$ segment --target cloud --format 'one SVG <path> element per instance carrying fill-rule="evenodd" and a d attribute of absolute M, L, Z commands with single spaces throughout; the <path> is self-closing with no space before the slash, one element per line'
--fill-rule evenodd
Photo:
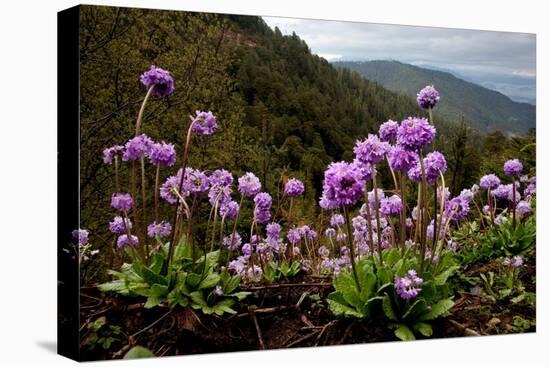
<path fill-rule="evenodd" d="M 294 32 L 304 39 L 313 52 L 330 61 L 341 60 L 353 61 L 383 59 L 391 59 L 420 66 L 427 65 L 453 72 L 458 76 L 480 84 L 489 85 L 513 98 L 526 100 L 534 102 L 536 69 L 536 40 L 534 34 L 489 31 L 379 24 L 270 17 L 263 17 L 267 24 L 273 28 L 277 26 L 285 35 Z M 522 98 L 516 98 L 515 93 L 516 88 Z M 525 91 L 530 88 L 530 92 Z"/>

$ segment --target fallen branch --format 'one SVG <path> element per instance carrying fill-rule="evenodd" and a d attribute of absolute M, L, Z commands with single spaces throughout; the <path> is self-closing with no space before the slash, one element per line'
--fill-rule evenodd
<path fill-rule="evenodd" d="M 289 348 L 298 344 L 314 336 L 320 332 L 320 330 L 315 330 L 315 331 L 300 338 L 295 341 L 294 341 L 287 345 L 287 348 Z"/>
<path fill-rule="evenodd" d="M 249 308 L 249 314 L 255 326 L 256 331 L 258 339 L 260 349 L 264 351 L 265 347 L 262 336 L 261 330 L 259 326 L 259 324 L 255 315 L 255 311 L 253 308 Z"/>
<path fill-rule="evenodd" d="M 474 330 L 469 328 L 462 324 L 454 320 L 450 319 L 447 320 L 453 325 L 453 326 L 457 328 L 462 332 L 463 332 L 465 336 L 481 336 L 481 334 L 480 334 Z"/>

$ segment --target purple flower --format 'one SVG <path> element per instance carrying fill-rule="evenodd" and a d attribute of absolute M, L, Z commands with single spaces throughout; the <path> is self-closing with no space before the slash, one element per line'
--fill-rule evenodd
<path fill-rule="evenodd" d="M 223 245 L 229 249 L 232 250 L 237 250 L 241 245 L 242 241 L 241 237 L 238 233 L 229 234 L 229 235 L 223 238 Z"/>
<path fill-rule="evenodd" d="M 356 156 L 356 160 L 363 165 L 367 164 L 375 164 L 380 161 L 384 159 L 385 155 L 389 150 L 390 146 L 389 143 L 380 140 L 377 136 L 372 134 L 368 134 L 368 136 L 364 141 L 357 140 L 354 149 L 353 149 Z"/>
<path fill-rule="evenodd" d="M 133 245 L 131 246 L 136 247 L 139 245 L 139 241 L 137 237 L 133 235 L 130 236 L 131 240 L 129 240 L 127 234 L 123 234 L 118 237 L 117 242 L 117 246 L 119 249 L 123 249 L 125 247 L 129 245 Z"/>
<path fill-rule="evenodd" d="M 511 159 L 513 160 L 509 160 L 504 164 L 503 168 L 504 172 L 507 176 L 514 177 L 520 175 L 523 170 L 523 166 L 521 162 L 517 159 Z"/>
<path fill-rule="evenodd" d="M 505 257 L 502 262 L 502 265 L 506 267 L 509 267 L 511 264 L 511 259 L 509 257 Z"/>
<path fill-rule="evenodd" d="M 441 172 L 443 174 L 445 173 L 447 166 L 445 158 L 439 151 L 434 151 L 427 154 L 423 161 L 426 175 L 426 180 L 429 185 L 434 185 L 439 177 Z M 408 171 L 408 175 L 411 180 L 419 183 L 422 179 L 422 168 L 419 162 Z"/>
<path fill-rule="evenodd" d="M 404 277 L 395 276 L 394 281 L 394 287 L 398 295 L 402 298 L 407 300 L 414 298 L 418 295 L 421 290 L 420 286 L 423 284 L 423 279 L 418 277 L 416 271 L 410 269 Z"/>
<path fill-rule="evenodd" d="M 339 226 L 344 224 L 345 222 L 344 216 L 341 214 L 335 214 L 331 217 L 330 222 L 331 226 L 335 228 Z"/>
<path fill-rule="evenodd" d="M 279 224 L 274 222 L 275 223 L 271 223 L 266 226 L 266 233 L 267 237 L 274 238 L 278 238 L 280 237 L 281 227 Z"/>
<path fill-rule="evenodd" d="M 168 166 L 173 166 L 176 162 L 176 152 L 173 144 L 169 144 L 164 142 L 160 143 L 156 143 L 152 145 L 149 157 L 151 163 L 155 165 Z"/>
<path fill-rule="evenodd" d="M 256 207 L 254 211 L 254 215 L 257 223 L 261 224 L 265 224 L 268 223 L 271 218 L 269 209 L 264 209 L 257 207 Z"/>
<path fill-rule="evenodd" d="M 458 221 L 462 219 L 468 215 L 470 209 L 469 206 L 469 202 L 462 197 L 458 196 L 450 200 L 445 203 L 445 212 L 452 220 Z"/>
<path fill-rule="evenodd" d="M 528 215 L 531 211 L 532 210 L 531 205 L 528 201 L 523 201 L 523 200 L 519 202 L 516 207 L 516 211 L 519 215 L 524 216 Z"/>
<path fill-rule="evenodd" d="M 520 256 L 514 256 L 512 259 L 512 267 L 517 268 L 523 266 L 524 262 L 523 258 Z"/>
<path fill-rule="evenodd" d="M 319 247 L 318 252 L 319 256 L 327 258 L 330 254 L 330 252 L 328 248 L 324 246 L 320 246 L 322 247 Z"/>
<path fill-rule="evenodd" d="M 336 230 L 333 228 L 327 228 L 325 231 L 325 236 L 331 238 L 333 238 L 336 234 Z"/>
<path fill-rule="evenodd" d="M 495 223 L 498 227 L 499 226 L 507 222 L 508 220 L 509 219 L 505 216 L 501 214 L 499 214 L 495 219 Z"/>
<path fill-rule="evenodd" d="M 360 199 L 364 192 L 364 188 L 366 183 L 360 171 L 356 165 L 345 162 L 333 162 L 328 167 L 324 176 L 325 180 L 323 188 L 323 196 L 333 205 L 342 206 L 350 206 L 355 204 Z"/>
<path fill-rule="evenodd" d="M 220 216 L 223 218 L 234 220 L 236 217 L 239 211 L 239 205 L 237 202 L 233 201 L 229 201 L 227 202 L 223 202 L 219 210 Z"/>
<path fill-rule="evenodd" d="M 406 149 L 414 151 L 418 150 L 431 143 L 435 137 L 436 129 L 430 124 L 426 118 L 410 117 L 401 122 L 401 124 L 398 129 L 397 136 L 397 143 Z"/>
<path fill-rule="evenodd" d="M 380 202 L 380 207 L 382 214 L 386 215 L 387 216 L 393 215 L 397 215 L 401 212 L 402 208 L 402 203 L 401 198 L 397 195 L 393 195 L 390 197 L 386 198 L 382 198 Z"/>
<path fill-rule="evenodd" d="M 212 187 L 217 186 L 230 186 L 233 182 L 233 177 L 231 173 L 224 169 L 218 169 L 214 171 L 213 171 L 211 175 L 209 177 L 209 182 Z"/>
<path fill-rule="evenodd" d="M 114 145 L 114 146 L 107 148 L 103 150 L 103 162 L 106 164 L 112 164 L 113 158 L 117 155 L 122 155 L 124 152 L 124 147 L 119 145 Z"/>
<path fill-rule="evenodd" d="M 243 255 L 248 257 L 252 255 L 253 249 L 251 244 L 250 243 L 246 243 L 241 247 L 241 251 Z"/>
<path fill-rule="evenodd" d="M 505 200 L 512 202 L 514 201 L 514 194 L 513 185 L 511 184 L 503 185 L 501 184 L 495 189 L 491 192 L 493 196 L 497 197 L 498 199 Z M 515 191 L 515 201 L 517 202 L 521 200 L 521 195 L 517 189 Z"/>
<path fill-rule="evenodd" d="M 262 277 L 263 273 L 262 268 L 257 265 L 251 265 L 246 272 L 246 276 L 249 281 L 254 282 L 260 281 Z"/>
<path fill-rule="evenodd" d="M 484 188 L 485 189 L 493 190 L 497 188 L 500 184 L 500 179 L 494 174 L 489 174 L 482 177 L 481 176 L 480 183 L 480 187 Z"/>
<path fill-rule="evenodd" d="M 208 193 L 209 203 L 213 206 L 222 203 L 222 204 L 231 200 L 231 196 L 232 190 L 230 186 L 224 186 L 216 184 L 211 187 Z"/>
<path fill-rule="evenodd" d="M 303 182 L 295 178 L 291 178 L 285 185 L 284 192 L 290 197 L 296 197 L 301 195 L 304 191 L 304 186 Z"/>
<path fill-rule="evenodd" d="M 260 192 L 261 188 L 261 184 L 259 179 L 251 172 L 247 172 L 242 176 L 238 179 L 239 187 L 239 192 L 243 195 L 249 197 L 254 196 Z"/>
<path fill-rule="evenodd" d="M 472 201 L 474 197 L 474 193 L 469 189 L 463 189 L 460 194 L 459 196 L 463 198 L 465 200 L 469 202 L 471 202 Z"/>
<path fill-rule="evenodd" d="M 76 230 L 72 230 L 72 237 L 74 242 L 77 243 L 82 246 L 87 244 L 89 240 L 89 237 L 88 239 L 89 234 L 88 230 L 84 229 L 80 229 Z"/>
<path fill-rule="evenodd" d="M 128 193 L 117 193 L 112 195 L 111 202 L 111 206 L 116 209 L 120 211 L 128 211 L 132 208 L 133 204 L 133 200 L 131 195 Z"/>
<path fill-rule="evenodd" d="M 300 228 L 299 229 L 302 235 L 306 238 L 310 240 L 312 240 L 316 238 L 317 236 L 317 232 L 311 229 L 310 228 L 309 226 L 305 225 Z"/>
<path fill-rule="evenodd" d="M 211 111 L 205 112 L 197 110 L 196 115 L 193 119 L 192 124 L 192 131 L 200 135 L 210 135 L 217 131 L 217 123 L 216 118 Z"/>
<path fill-rule="evenodd" d="M 154 143 L 151 138 L 144 134 L 140 135 L 131 139 L 125 144 L 125 148 L 122 159 L 125 161 L 131 160 L 135 160 L 147 157 L 150 155 Z"/>
<path fill-rule="evenodd" d="M 440 99 L 439 93 L 432 85 L 428 85 L 421 90 L 417 95 L 417 102 L 420 107 L 424 109 L 428 109 L 432 108 L 437 104 Z"/>
<path fill-rule="evenodd" d="M 300 233 L 300 229 L 298 228 L 292 228 L 294 229 L 289 229 L 287 234 L 287 238 L 292 245 L 293 243 L 293 245 L 299 242 L 301 238 Z"/>
<path fill-rule="evenodd" d="M 112 222 L 109 223 L 109 228 L 112 233 L 120 235 L 127 233 L 128 231 L 132 229 L 132 224 L 130 220 L 128 219 L 126 220 L 120 216 L 115 216 L 117 217 L 114 217 Z"/>
<path fill-rule="evenodd" d="M 153 238 L 157 236 L 160 238 L 163 238 L 169 236 L 172 230 L 172 227 L 170 223 L 162 221 L 161 223 L 154 222 L 148 225 L 147 229 L 147 233 L 150 238 Z"/>
<path fill-rule="evenodd" d="M 419 158 L 417 153 L 413 151 L 408 150 L 398 145 L 391 147 L 388 156 L 391 168 L 395 171 L 403 172 L 407 171 L 413 167 L 418 163 Z"/>
<path fill-rule="evenodd" d="M 181 177 L 182 169 L 179 169 L 177 175 L 171 176 L 167 178 L 165 182 L 161 185 L 160 190 L 160 196 L 170 204 L 176 204 L 178 198 L 174 191 L 179 192 L 179 188 Z"/>
<path fill-rule="evenodd" d="M 174 80 L 169 71 L 159 68 L 154 65 L 151 65 L 150 70 L 145 72 L 140 76 L 140 80 L 143 85 L 148 89 L 153 87 L 153 93 L 156 95 L 161 97 L 171 95 L 174 90 Z"/>
<path fill-rule="evenodd" d="M 204 172 L 187 167 L 185 171 L 184 184 L 184 191 L 192 193 L 203 193 L 207 191 L 209 187 L 209 182 L 208 178 Z"/>
<path fill-rule="evenodd" d="M 397 136 L 397 130 L 399 126 L 398 122 L 392 120 L 388 120 L 388 121 L 382 124 L 381 125 L 379 129 L 379 135 L 381 140 L 386 142 L 390 142 L 395 141 L 395 140 Z"/>
<path fill-rule="evenodd" d="M 224 295 L 222 287 L 219 285 L 218 285 L 214 288 L 213 293 L 217 296 L 222 296 Z"/>
<path fill-rule="evenodd" d="M 268 193 L 264 192 L 260 192 L 253 199 L 256 206 L 257 207 L 261 209 L 267 209 L 271 208 L 272 202 L 272 198 Z"/>

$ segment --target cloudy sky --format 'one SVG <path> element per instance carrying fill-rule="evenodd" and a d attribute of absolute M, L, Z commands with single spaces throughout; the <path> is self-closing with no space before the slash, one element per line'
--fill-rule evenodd
<path fill-rule="evenodd" d="M 294 32 L 306 41 L 312 52 L 332 61 L 395 60 L 420 66 L 452 72 L 455 76 L 499 91 L 517 101 L 535 103 L 536 45 L 535 34 L 465 30 L 349 22 L 327 21 L 270 17 L 263 17 L 271 28 L 277 26 L 284 35 Z"/>

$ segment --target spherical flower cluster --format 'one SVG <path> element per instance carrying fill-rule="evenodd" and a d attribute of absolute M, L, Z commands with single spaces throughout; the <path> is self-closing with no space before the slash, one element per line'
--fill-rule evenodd
<path fill-rule="evenodd" d="M 531 211 L 532 210 L 530 202 L 521 200 L 516 207 L 516 211 L 519 215 L 524 216 L 528 215 Z"/>
<path fill-rule="evenodd" d="M 336 234 L 336 230 L 333 228 L 327 228 L 325 231 L 325 236 L 331 238 L 333 238 Z"/>
<path fill-rule="evenodd" d="M 285 185 L 284 190 L 285 194 L 289 196 L 290 197 L 296 197 L 301 195 L 304 191 L 304 186 L 303 182 L 295 178 L 291 178 Z"/>
<path fill-rule="evenodd" d="M 429 185 L 434 185 L 437 181 L 440 175 L 445 173 L 447 165 L 444 155 L 437 151 L 434 151 L 427 154 L 423 161 L 426 176 L 426 180 Z M 407 172 L 410 179 L 416 182 L 420 182 L 422 179 L 422 168 L 419 162 Z"/>
<path fill-rule="evenodd" d="M 435 127 L 429 124 L 428 120 L 426 118 L 410 117 L 401 122 L 397 132 L 397 143 L 406 149 L 415 151 L 431 143 L 435 137 L 436 131 Z"/>
<path fill-rule="evenodd" d="M 335 208 L 341 206 L 350 206 L 355 204 L 360 199 L 364 192 L 364 188 L 366 183 L 360 171 L 356 165 L 345 162 L 334 162 L 330 164 L 325 172 L 325 179 L 323 189 L 323 195 L 329 204 L 329 208 Z"/>
<path fill-rule="evenodd" d="M 280 236 L 281 230 L 281 226 L 277 223 L 273 222 L 275 223 L 271 223 L 266 226 L 266 233 L 267 237 L 273 238 L 277 238 L 277 240 Z"/>
<path fill-rule="evenodd" d="M 368 136 L 364 141 L 357 140 L 355 146 L 353 150 L 356 156 L 356 160 L 362 164 L 375 164 L 380 161 L 384 159 L 386 153 L 389 151 L 390 147 L 389 143 L 380 140 L 377 136 L 372 134 L 368 134 Z"/>
<path fill-rule="evenodd" d="M 398 295 L 402 298 L 407 300 L 414 298 L 418 295 L 421 290 L 420 286 L 424 283 L 422 278 L 418 277 L 416 271 L 410 269 L 404 277 L 395 276 L 394 281 L 394 287 Z"/>
<path fill-rule="evenodd" d="M 224 169 L 218 169 L 214 171 L 213 171 L 211 175 L 209 177 L 209 182 L 212 187 L 218 186 L 222 186 L 226 187 L 231 185 L 233 182 L 233 176 L 231 173 Z"/>
<path fill-rule="evenodd" d="M 516 189 L 514 194 L 513 184 L 502 185 L 502 184 L 495 189 L 490 193 L 496 197 L 502 200 L 506 200 L 510 202 L 516 201 L 517 202 L 521 200 L 521 195 L 517 189 Z"/>
<path fill-rule="evenodd" d="M 341 214 L 335 214 L 331 216 L 330 222 L 331 226 L 335 228 L 345 223 L 345 219 L 343 215 Z"/>
<path fill-rule="evenodd" d="M 79 229 L 77 230 L 73 230 L 72 233 L 72 237 L 74 242 L 82 246 L 87 244 L 89 240 L 89 234 L 88 230 L 84 229 Z"/>
<path fill-rule="evenodd" d="M 470 189 L 463 189 L 460 194 L 459 196 L 465 200 L 470 203 L 473 200 L 474 196 L 474 192 Z"/>
<path fill-rule="evenodd" d="M 197 110 L 195 116 L 192 121 L 192 131 L 200 135 L 210 135 L 217 131 L 217 123 L 216 118 L 211 111 L 205 112 Z"/>
<path fill-rule="evenodd" d="M 432 85 L 428 85 L 421 90 L 417 95 L 417 102 L 420 107 L 424 109 L 428 109 L 432 108 L 437 104 L 440 99 L 439 93 Z"/>
<path fill-rule="evenodd" d="M 123 155 L 124 151 L 124 146 L 118 145 L 114 145 L 114 146 L 107 148 L 103 150 L 103 162 L 106 164 L 112 164 L 113 159 L 118 155 Z"/>
<path fill-rule="evenodd" d="M 239 205 L 237 202 L 233 201 L 226 201 L 228 202 L 223 202 L 219 210 L 220 216 L 227 219 L 234 220 L 236 217 L 239 211 Z"/>
<path fill-rule="evenodd" d="M 224 237 L 223 240 L 223 245 L 229 249 L 230 250 L 237 250 L 241 245 L 242 241 L 241 236 L 237 233 L 236 232 Z"/>
<path fill-rule="evenodd" d="M 109 223 L 109 228 L 112 233 L 120 235 L 127 233 L 128 231 L 132 229 L 132 223 L 129 219 L 125 219 L 120 216 L 117 216 L 112 219 L 114 220 Z"/>
<path fill-rule="evenodd" d="M 504 164 L 503 168 L 504 172 L 507 176 L 514 177 L 520 175 L 523 170 L 523 166 L 521 162 L 517 159 L 511 159 L 513 160 L 509 160 Z"/>
<path fill-rule="evenodd" d="M 311 240 L 315 239 L 317 236 L 317 232 L 313 230 L 307 225 L 303 225 L 303 226 L 299 228 L 301 235 L 304 238 Z"/>
<path fill-rule="evenodd" d="M 127 234 L 123 234 L 118 237 L 117 242 L 117 246 L 120 250 L 129 245 L 130 245 L 134 247 L 138 247 L 139 243 L 138 237 L 131 235 L 129 241 Z"/>
<path fill-rule="evenodd" d="M 247 172 L 242 176 L 238 179 L 239 187 L 239 192 L 243 195 L 248 197 L 252 197 L 259 193 L 261 189 L 261 184 L 259 179 L 251 172 Z"/>
<path fill-rule="evenodd" d="M 160 196 L 170 204 L 176 204 L 178 197 L 174 191 L 179 192 L 182 170 L 181 167 L 178 171 L 177 175 L 169 176 L 166 180 L 161 186 L 159 192 L 160 190 Z"/>
<path fill-rule="evenodd" d="M 111 206 L 116 209 L 120 211 L 128 211 L 132 208 L 133 204 L 133 200 L 131 195 L 128 193 L 117 193 L 112 195 L 111 202 Z"/>
<path fill-rule="evenodd" d="M 380 207 L 382 214 L 387 215 L 385 216 L 397 215 L 401 212 L 402 208 L 403 207 L 401 198 L 397 195 L 393 195 L 389 197 L 382 198 L 380 202 Z"/>
<path fill-rule="evenodd" d="M 173 166 L 176 162 L 176 153 L 174 145 L 166 143 L 164 141 L 160 143 L 156 143 L 152 145 L 149 157 L 151 163 L 155 165 L 166 166 Z"/>
<path fill-rule="evenodd" d="M 379 131 L 379 135 L 381 140 L 387 142 L 391 142 L 396 140 L 397 134 L 397 130 L 399 126 L 398 122 L 391 120 L 389 120 L 380 125 Z"/>
<path fill-rule="evenodd" d="M 129 140 L 125 145 L 124 151 L 122 159 L 125 161 L 131 160 L 135 160 L 143 158 L 148 157 L 154 144 L 153 140 L 146 135 L 142 134 Z"/>
<path fill-rule="evenodd" d="M 388 156 L 391 168 L 395 171 L 403 172 L 407 171 L 413 167 L 418 163 L 419 158 L 417 153 L 413 151 L 405 149 L 399 145 L 391 147 Z"/>
<path fill-rule="evenodd" d="M 293 229 L 289 229 L 287 234 L 287 238 L 292 245 L 293 243 L 293 245 L 299 242 L 301 238 L 300 233 L 300 229 L 298 228 L 291 228 Z"/>
<path fill-rule="evenodd" d="M 214 185 L 210 187 L 208 192 L 209 202 L 212 206 L 219 205 L 227 202 L 231 200 L 231 196 L 232 190 L 230 186 Z"/>
<path fill-rule="evenodd" d="M 161 97 L 171 95 L 174 90 L 174 80 L 171 75 L 169 71 L 159 68 L 154 65 L 151 65 L 150 70 L 146 71 L 140 76 L 140 80 L 143 85 L 148 89 L 153 87 L 153 94 Z"/>
<path fill-rule="evenodd" d="M 185 173 L 183 189 L 186 193 L 195 193 L 193 194 L 203 193 L 207 191 L 209 187 L 209 180 L 205 173 L 199 170 L 194 169 L 190 167 L 185 168 Z"/>
<path fill-rule="evenodd" d="M 488 174 L 480 178 L 480 187 L 485 188 L 483 189 L 493 190 L 497 188 L 500 184 L 500 179 L 494 174 Z"/>
<path fill-rule="evenodd" d="M 525 188 L 524 193 L 525 196 L 531 196 L 536 194 L 536 177 L 532 177 L 529 182 L 530 182 L 528 186 Z"/>
<path fill-rule="evenodd" d="M 270 210 L 272 203 L 272 198 L 268 193 L 262 192 L 257 194 L 254 198 L 255 207 L 254 210 L 254 215 L 257 223 L 261 224 L 265 224 L 269 222 L 270 218 Z"/>
<path fill-rule="evenodd" d="M 452 220 L 458 221 L 462 219 L 468 215 L 470 209 L 469 202 L 460 196 L 458 196 L 450 200 L 445 203 L 445 214 L 449 216 Z"/>
<path fill-rule="evenodd" d="M 172 230 L 172 227 L 170 223 L 162 221 L 161 223 L 154 222 L 148 225 L 147 230 L 147 235 L 151 238 L 158 236 L 159 238 L 163 238 L 169 236 Z"/>

